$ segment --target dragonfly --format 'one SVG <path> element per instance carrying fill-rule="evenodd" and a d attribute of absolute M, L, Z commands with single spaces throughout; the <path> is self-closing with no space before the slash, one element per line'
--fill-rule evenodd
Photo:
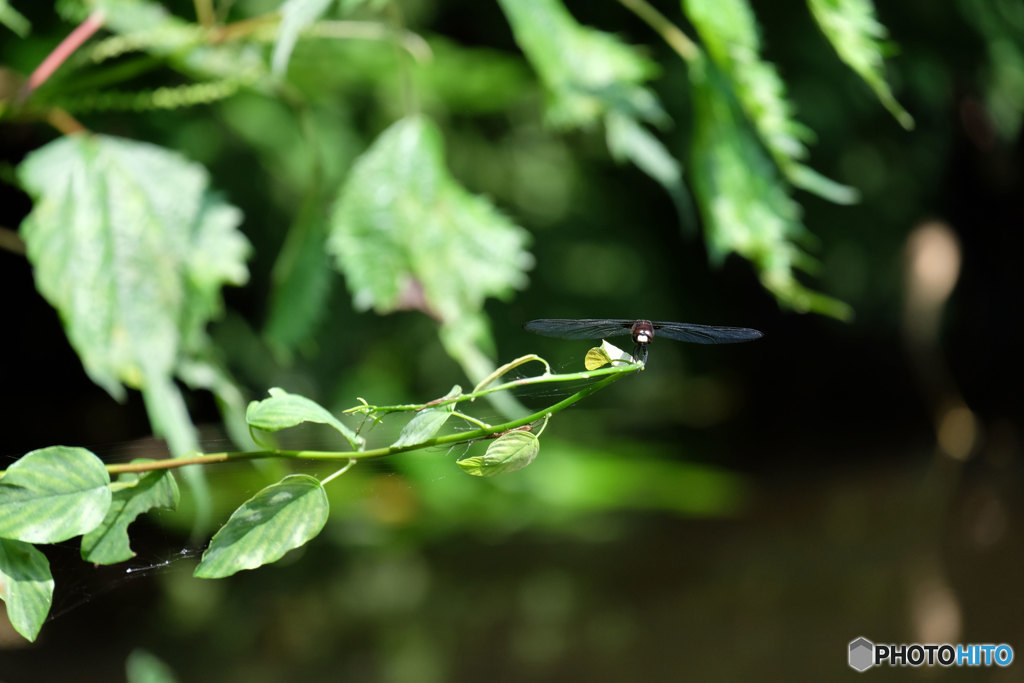
<path fill-rule="evenodd" d="M 545 336 L 566 339 L 596 339 L 621 335 L 630 335 L 635 345 L 632 356 L 645 365 L 648 353 L 647 347 L 657 335 L 678 341 L 703 344 L 722 344 L 752 341 L 763 336 L 762 332 L 750 328 L 715 326 L 686 323 L 655 321 L 640 319 L 538 319 L 527 322 L 523 327 L 528 331 Z"/>

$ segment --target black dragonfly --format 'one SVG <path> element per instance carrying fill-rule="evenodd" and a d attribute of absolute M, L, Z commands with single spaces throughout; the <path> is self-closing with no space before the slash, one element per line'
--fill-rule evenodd
<path fill-rule="evenodd" d="M 645 365 L 647 358 L 647 345 L 652 342 L 656 335 L 679 341 L 703 344 L 720 344 L 752 341 L 763 336 L 762 332 L 749 328 L 711 326 L 696 324 L 658 321 L 621 319 L 538 319 L 527 322 L 523 327 L 528 331 L 545 336 L 567 339 L 596 339 L 620 335 L 631 335 L 635 345 L 633 356 Z"/>

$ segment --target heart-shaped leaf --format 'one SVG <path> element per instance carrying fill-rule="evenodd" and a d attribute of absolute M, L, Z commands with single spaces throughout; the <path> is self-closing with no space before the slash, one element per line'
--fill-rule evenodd
<path fill-rule="evenodd" d="M 329 510 L 326 494 L 320 481 L 308 475 L 289 475 L 280 481 L 263 489 L 237 509 L 222 528 L 215 534 L 193 574 L 200 578 L 224 578 L 244 569 L 252 569 L 277 560 L 290 550 L 303 545 L 318 534 L 326 522 Z"/>
<path fill-rule="evenodd" d="M 490 444 L 484 455 L 465 458 L 458 461 L 458 465 L 467 473 L 475 476 L 488 477 L 523 469 L 533 462 L 539 451 L 539 439 L 532 433 L 521 429 L 504 434 Z"/>
<path fill-rule="evenodd" d="M 270 398 L 249 403 L 246 413 L 246 419 L 250 427 L 268 432 L 275 432 L 307 422 L 326 424 L 340 432 L 348 441 L 353 448 L 359 448 L 365 441 L 326 409 L 310 399 L 275 387 L 269 390 Z"/>

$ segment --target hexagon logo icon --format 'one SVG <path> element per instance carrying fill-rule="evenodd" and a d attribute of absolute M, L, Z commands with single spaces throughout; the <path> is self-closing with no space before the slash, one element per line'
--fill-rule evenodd
<path fill-rule="evenodd" d="M 849 666 L 859 672 L 862 672 L 873 666 L 873 656 L 874 644 L 870 641 L 863 637 L 859 637 L 849 643 Z"/>

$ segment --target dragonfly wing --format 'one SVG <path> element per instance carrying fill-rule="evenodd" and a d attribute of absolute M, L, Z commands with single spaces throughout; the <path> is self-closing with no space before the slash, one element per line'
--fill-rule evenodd
<path fill-rule="evenodd" d="M 703 344 L 715 344 L 738 343 L 754 340 L 763 336 L 762 332 L 750 328 L 728 327 L 669 322 L 653 322 L 656 337 L 665 337 L 679 341 Z"/>
<path fill-rule="evenodd" d="M 528 331 L 545 336 L 567 339 L 595 339 L 612 336 L 629 334 L 634 320 L 610 319 L 539 319 L 527 322 L 523 327 Z"/>

